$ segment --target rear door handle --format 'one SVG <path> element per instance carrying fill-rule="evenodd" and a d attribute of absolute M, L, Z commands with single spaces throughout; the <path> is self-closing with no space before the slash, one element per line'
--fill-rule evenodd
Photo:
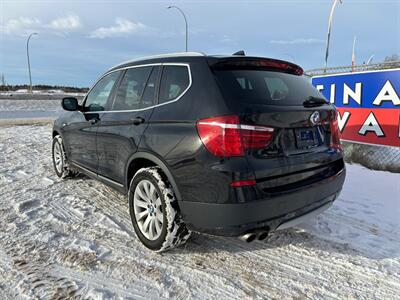
<path fill-rule="evenodd" d="M 137 117 L 133 119 L 132 118 L 132 123 L 135 125 L 139 125 L 145 122 L 145 119 L 141 117 Z"/>

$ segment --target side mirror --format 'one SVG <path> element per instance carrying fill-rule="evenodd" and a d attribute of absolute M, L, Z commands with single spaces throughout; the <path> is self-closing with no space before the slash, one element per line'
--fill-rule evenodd
<path fill-rule="evenodd" d="M 62 107 L 64 110 L 71 111 L 77 111 L 79 108 L 78 100 L 74 97 L 67 97 L 62 99 Z"/>

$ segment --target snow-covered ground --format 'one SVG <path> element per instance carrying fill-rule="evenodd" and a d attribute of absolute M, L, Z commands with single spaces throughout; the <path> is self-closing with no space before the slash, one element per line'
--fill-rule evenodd
<path fill-rule="evenodd" d="M 21 99 L 17 100 L 13 99 L 0 99 L 0 124 L 4 124 L 5 122 L 14 123 L 20 123 L 21 120 L 26 119 L 41 119 L 45 118 L 54 120 L 62 111 L 61 100 L 45 100 Z"/>
<path fill-rule="evenodd" d="M 45 100 L 23 99 L 19 100 L 11 99 L 0 99 L 0 112 L 15 111 L 24 111 L 26 110 L 31 111 L 35 110 L 42 111 L 62 111 L 61 103 L 61 99 L 53 100 Z"/>
<path fill-rule="evenodd" d="M 51 163 L 51 126 L 0 126 L 0 299 L 19 297 L 34 298 L 114 298 L 192 298 L 215 299 L 280 298 L 359 298 L 400 299 L 400 174 L 372 171 L 357 165 L 347 165 L 347 179 L 341 196 L 330 209 L 315 219 L 299 227 L 272 234 L 266 241 L 246 244 L 236 239 L 194 234 L 185 247 L 162 254 L 155 254 L 144 248 L 136 237 L 130 222 L 127 199 L 101 184 L 84 176 L 64 181 L 55 176 Z"/>
<path fill-rule="evenodd" d="M 61 99 L 64 97 L 70 96 L 77 97 L 79 101 L 83 98 L 84 94 L 80 93 L 62 93 L 64 94 L 56 93 L 36 93 L 32 95 L 25 93 L 13 93 L 12 95 L 4 93 L 0 94 L 0 120 L 21 119 L 44 118 L 50 118 L 54 119 L 59 115 L 62 110 L 61 103 Z"/>

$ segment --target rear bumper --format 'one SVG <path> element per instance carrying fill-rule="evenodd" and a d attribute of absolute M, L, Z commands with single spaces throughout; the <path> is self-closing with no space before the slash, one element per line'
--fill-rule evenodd
<path fill-rule="evenodd" d="M 343 185 L 345 177 L 345 168 L 342 171 L 331 177 L 308 187 L 294 192 L 281 194 L 276 196 L 260 200 L 245 203 L 225 204 L 209 203 L 182 201 L 179 204 L 183 217 L 189 229 L 196 231 L 218 235 L 227 236 L 237 236 L 254 229 L 259 228 L 267 228 L 267 230 L 273 231 L 283 224 L 319 209 L 332 202 L 337 198 Z"/>

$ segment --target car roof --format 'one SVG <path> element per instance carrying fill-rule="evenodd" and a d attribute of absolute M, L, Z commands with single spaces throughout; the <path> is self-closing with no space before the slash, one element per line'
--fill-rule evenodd
<path fill-rule="evenodd" d="M 136 59 L 128 60 L 113 67 L 108 71 L 111 71 L 132 66 L 159 63 L 172 62 L 191 61 L 194 59 L 201 57 L 206 57 L 206 54 L 199 52 L 183 52 L 179 53 L 170 53 L 151 56 L 141 57 Z"/>
<path fill-rule="evenodd" d="M 260 60 L 264 59 L 278 61 L 290 64 L 296 66 L 298 66 L 290 62 L 275 59 L 266 57 L 249 56 L 241 55 L 208 55 L 204 53 L 200 52 L 183 52 L 179 53 L 172 53 L 143 57 L 123 62 L 111 68 L 106 72 L 108 72 L 131 67 L 137 65 L 155 64 L 162 63 L 188 63 L 197 61 L 201 60 L 203 61 L 207 61 L 208 64 L 212 65 L 222 61 L 233 60 Z"/>

